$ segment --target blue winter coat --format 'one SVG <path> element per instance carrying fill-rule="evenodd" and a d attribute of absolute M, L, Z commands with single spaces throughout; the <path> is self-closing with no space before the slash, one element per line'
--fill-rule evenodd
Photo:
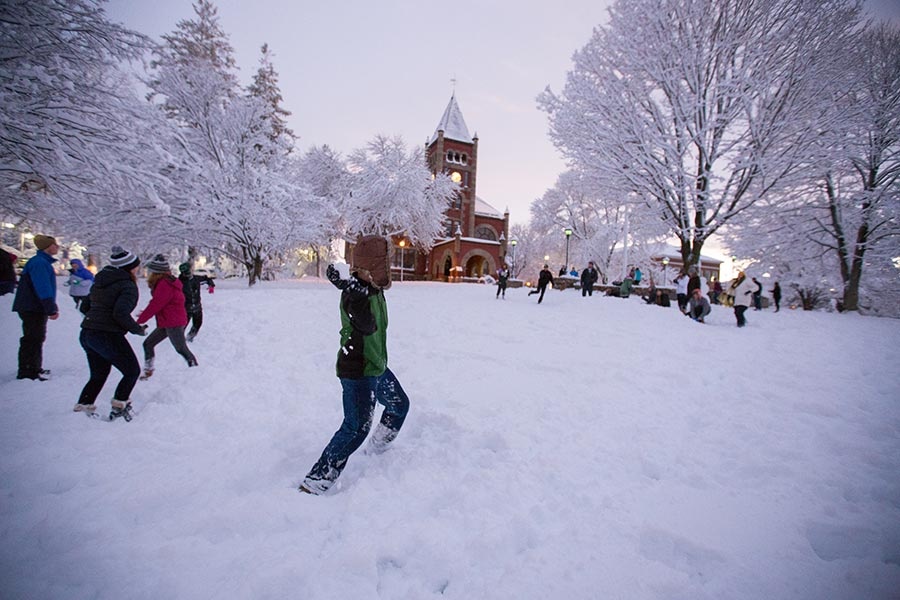
<path fill-rule="evenodd" d="M 52 266 L 56 259 L 45 252 L 39 250 L 32 258 L 28 260 L 22 272 L 12 308 L 16 312 L 42 313 L 51 316 L 58 314 L 58 308 L 56 302 L 56 275 Z"/>

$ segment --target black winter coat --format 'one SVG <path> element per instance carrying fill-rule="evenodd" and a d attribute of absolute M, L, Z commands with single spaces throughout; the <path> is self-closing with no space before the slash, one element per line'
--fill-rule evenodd
<path fill-rule="evenodd" d="M 547 269 L 543 269 L 539 274 L 538 284 L 538 288 L 544 288 L 553 281 L 553 276 L 551 272 Z"/>
<path fill-rule="evenodd" d="M 82 302 L 81 311 L 86 315 L 82 323 L 84 329 L 123 333 L 128 332 L 139 334 L 144 330 L 131 315 L 138 303 L 139 295 L 137 284 L 133 281 L 129 272 L 119 268 L 108 266 L 96 274 L 90 295 Z"/>
<path fill-rule="evenodd" d="M 204 275 L 194 275 L 187 277 L 180 275 L 179 278 L 182 283 L 182 289 L 185 299 L 185 308 L 188 315 L 196 314 L 202 311 L 201 296 L 201 286 L 204 282 L 211 288 L 215 287 L 214 280 Z"/>

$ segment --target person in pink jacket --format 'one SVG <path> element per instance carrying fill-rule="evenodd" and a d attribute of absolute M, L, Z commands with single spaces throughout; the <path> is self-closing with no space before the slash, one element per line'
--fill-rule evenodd
<path fill-rule="evenodd" d="M 164 256 L 158 253 L 147 265 L 148 275 L 147 282 L 153 298 L 140 314 L 137 320 L 139 325 L 156 316 L 156 329 L 148 335 L 143 344 L 145 360 L 143 373 L 140 378 L 144 381 L 154 373 L 155 346 L 168 337 L 174 348 L 187 362 L 189 367 L 198 366 L 197 360 L 186 344 L 184 329 L 188 322 L 181 282 L 171 274 L 170 268 Z"/>

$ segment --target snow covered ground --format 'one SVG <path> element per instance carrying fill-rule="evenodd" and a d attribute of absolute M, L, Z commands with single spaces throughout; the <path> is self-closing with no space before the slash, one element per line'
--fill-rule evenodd
<path fill-rule="evenodd" d="M 337 346 L 339 292 L 321 280 L 273 282 L 248 289 L 231 279 L 204 296 L 205 324 L 193 346 L 201 367 L 189 370 L 166 341 L 158 348 L 157 373 L 132 394 L 139 414 L 131 423 L 93 421 L 71 411 L 89 371 L 77 340 L 80 318 L 61 286 L 62 318 L 50 323 L 44 361 L 54 377 L 45 383 L 14 380 L 20 326 L 9 295 L 0 298 L 0 402 L 0 597 L 55 599 L 375 599 L 654 599 L 677 600 L 900 599 L 900 320 L 795 311 L 748 313 L 749 327 L 739 331 L 728 308 L 715 307 L 707 325 L 693 323 L 676 312 L 640 302 L 551 290 L 541 306 L 523 290 L 509 290 L 506 301 L 495 300 L 493 287 L 399 282 L 389 292 L 391 366 L 412 399 L 411 415 L 391 450 L 380 456 L 353 455 L 338 485 L 323 498 L 300 494 L 295 488 L 341 421 L 340 386 L 333 369 Z M 101 397 L 104 413 L 118 377 L 115 371 Z M 141 280 L 142 308 L 150 295 Z"/>

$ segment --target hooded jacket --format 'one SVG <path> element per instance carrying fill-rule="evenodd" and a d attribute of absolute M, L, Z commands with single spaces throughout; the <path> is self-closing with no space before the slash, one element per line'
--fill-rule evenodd
<path fill-rule="evenodd" d="M 340 303 L 341 327 L 341 347 L 337 353 L 336 373 L 338 377 L 354 379 L 371 376 L 379 376 L 383 374 L 387 366 L 386 334 L 388 322 L 386 303 L 383 291 L 352 275 L 349 279 L 343 280 L 330 265 L 326 275 L 333 285 L 342 291 Z"/>
<path fill-rule="evenodd" d="M 152 317 L 156 316 L 156 323 L 158 328 L 185 327 L 188 322 L 181 282 L 173 276 L 168 275 L 157 282 L 152 292 L 152 298 L 146 308 L 142 311 L 137 320 L 138 325 L 146 322 Z"/>
<path fill-rule="evenodd" d="M 129 272 L 120 268 L 106 266 L 96 276 L 89 296 L 82 304 L 82 310 L 86 314 L 81 326 L 84 329 L 123 333 L 128 332 L 139 334 L 143 331 L 131 315 L 137 305 L 139 297 L 137 284 L 133 281 Z"/>
<path fill-rule="evenodd" d="M 89 270 L 85 268 L 82 262 L 78 259 L 73 259 L 71 262 L 74 266 L 73 272 L 69 276 L 66 285 L 69 286 L 69 294 L 74 297 L 81 297 L 88 296 L 90 292 L 94 278 L 94 276 Z"/>

